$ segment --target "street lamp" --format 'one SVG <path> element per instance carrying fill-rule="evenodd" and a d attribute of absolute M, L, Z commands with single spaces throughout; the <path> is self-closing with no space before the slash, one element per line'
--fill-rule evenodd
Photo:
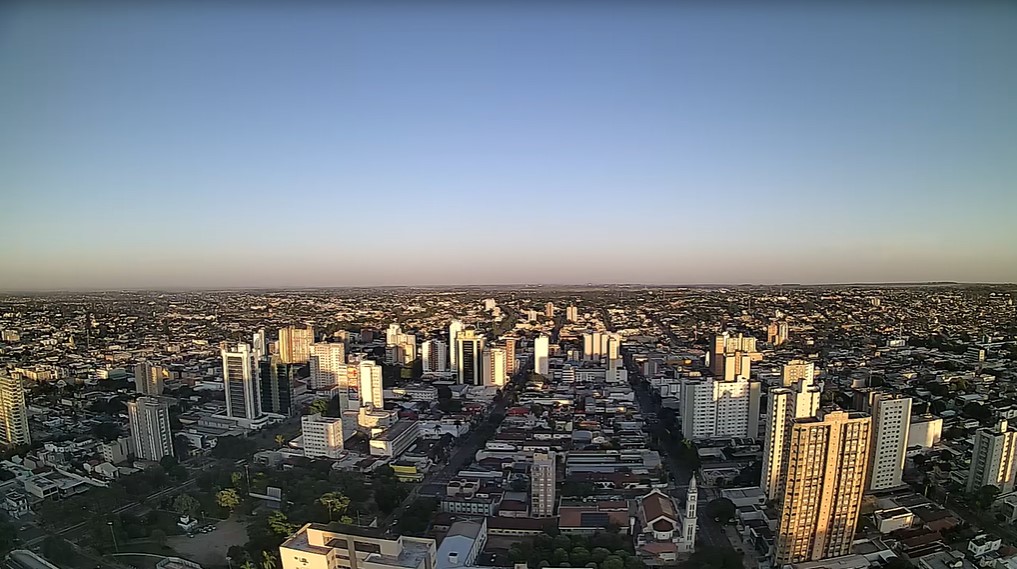
<path fill-rule="evenodd" d="M 229 569 L 232 569 L 232 557 L 228 556 L 227 555 L 227 560 Z"/>
<path fill-rule="evenodd" d="M 118 554 L 119 551 L 114 529 L 113 526 L 113 521 L 108 521 L 107 524 L 109 526 L 115 550 Z"/>

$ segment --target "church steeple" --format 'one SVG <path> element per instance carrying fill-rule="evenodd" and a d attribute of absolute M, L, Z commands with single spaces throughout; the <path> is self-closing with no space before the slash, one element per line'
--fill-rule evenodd
<path fill-rule="evenodd" d="M 681 538 L 681 543 L 682 547 L 685 551 L 690 552 L 694 550 L 697 530 L 697 521 L 696 517 L 697 513 L 698 493 L 695 474 L 692 475 L 687 493 L 685 515 L 683 519 L 683 532 Z"/>

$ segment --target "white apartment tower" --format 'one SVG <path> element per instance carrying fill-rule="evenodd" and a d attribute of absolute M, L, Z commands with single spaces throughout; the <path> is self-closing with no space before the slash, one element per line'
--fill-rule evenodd
<path fill-rule="evenodd" d="M 223 365 L 224 385 L 227 415 L 229 417 L 250 420 L 255 419 L 262 415 L 260 404 L 261 399 L 259 391 L 260 386 L 257 375 L 257 368 L 250 345 L 243 343 L 238 344 L 233 348 L 226 342 L 222 342 L 220 346 Z"/>
<path fill-rule="evenodd" d="M 279 333 L 278 350 L 279 355 L 283 363 L 307 363 L 309 358 L 310 351 L 310 347 L 314 342 L 314 331 L 313 327 L 308 325 L 306 328 L 298 328 L 291 326 L 280 329 Z"/>
<path fill-rule="evenodd" d="M 167 401 L 158 397 L 143 396 L 127 403 L 128 416 L 131 434 L 136 457 L 143 460 L 158 461 L 165 456 L 173 456 L 173 439 L 170 423 L 169 407 Z"/>
<path fill-rule="evenodd" d="M 453 320 L 449 326 L 449 340 L 448 340 L 451 351 L 449 357 L 449 367 L 453 369 L 458 369 L 458 360 L 456 351 L 457 347 L 458 334 L 465 329 L 464 324 L 458 320 Z"/>
<path fill-rule="evenodd" d="M 545 314 L 546 318 L 550 319 L 554 319 L 555 309 L 555 305 L 551 302 L 547 302 L 545 306 Z"/>
<path fill-rule="evenodd" d="M 310 346 L 309 353 L 310 372 L 309 387 L 315 390 L 328 390 L 339 386 L 342 380 L 347 373 L 346 364 L 346 351 L 344 343 L 338 342 L 334 343 L 315 343 Z"/>
<path fill-rule="evenodd" d="M 533 460 L 531 468 L 531 516 L 536 518 L 554 517 L 556 484 L 556 459 L 554 451 L 536 451 L 533 456 Z"/>
<path fill-rule="evenodd" d="M 788 449 L 791 426 L 795 419 L 813 417 L 818 413 L 821 396 L 821 388 L 812 381 L 803 379 L 788 387 L 778 388 L 770 390 L 768 396 L 768 409 L 765 422 L 766 426 L 763 444 L 763 461 L 761 487 L 768 500 L 776 500 L 782 495 L 783 489 L 782 483 L 786 473 L 786 457 Z"/>
<path fill-rule="evenodd" d="M 873 438 L 869 471 L 870 481 L 869 490 L 881 490 L 901 486 L 910 427 L 912 400 L 908 397 L 877 392 L 872 395 L 871 409 Z"/>
<path fill-rule="evenodd" d="M 578 308 L 575 306 L 568 306 L 566 309 L 566 320 L 570 322 L 574 323 L 578 321 Z"/>
<path fill-rule="evenodd" d="M 301 421 L 304 456 L 308 458 L 324 458 L 335 459 L 340 457 L 344 447 L 342 423 L 342 418 L 324 418 L 320 414 L 304 415 Z"/>
<path fill-rule="evenodd" d="M 1015 454 L 1017 454 L 1017 432 L 1008 425 L 1008 420 L 1002 419 L 992 428 L 985 427 L 978 429 L 975 436 L 973 453 L 966 488 L 968 493 L 974 493 L 988 485 L 999 487 L 1001 493 L 1013 492 L 1015 485 Z"/>
<path fill-rule="evenodd" d="M 267 337 L 264 329 L 262 328 L 253 334 L 252 343 L 252 347 L 254 355 L 256 361 L 260 361 L 260 359 L 268 354 L 267 345 Z"/>
<path fill-rule="evenodd" d="M 501 347 L 489 347 L 484 350 L 483 355 L 483 361 L 485 385 L 500 388 L 504 386 L 507 381 L 508 376 L 507 371 L 507 359 L 506 350 Z"/>
<path fill-rule="evenodd" d="M 444 372 L 448 370 L 447 358 L 448 348 L 448 344 L 439 340 L 433 339 L 424 342 L 421 347 L 421 355 L 423 370 L 425 372 Z"/>
<path fill-rule="evenodd" d="M 549 338 L 544 335 L 539 335 L 534 342 L 534 369 L 535 373 L 545 376 L 549 375 Z"/>
<path fill-rule="evenodd" d="M 693 440 L 727 437 L 746 437 L 754 439 L 758 436 L 760 392 L 760 384 L 742 376 L 732 381 L 719 381 L 713 378 L 682 380 L 680 398 L 683 434 L 686 439 Z"/>
<path fill-rule="evenodd" d="M 142 395 L 157 396 L 163 394 L 164 384 L 164 378 L 168 375 L 165 368 L 146 361 L 137 364 L 134 369 L 135 384 L 136 392 Z"/>
<path fill-rule="evenodd" d="M 9 445 L 31 445 L 31 440 L 24 387 L 20 378 L 15 378 L 8 375 L 0 375 L 0 427 L 4 441 Z"/>
<path fill-rule="evenodd" d="M 378 409 L 384 409 L 384 398 L 382 366 L 370 360 L 364 360 L 359 363 L 358 370 L 360 385 L 360 391 L 359 395 L 362 406 L 372 406 Z"/>

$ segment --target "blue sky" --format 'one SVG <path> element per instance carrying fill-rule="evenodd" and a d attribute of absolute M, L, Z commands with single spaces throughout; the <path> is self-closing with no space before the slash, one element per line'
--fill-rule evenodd
<path fill-rule="evenodd" d="M 25 3 L 0 8 L 0 289 L 615 282 L 690 283 L 921 281 L 1017 281 L 1017 4 L 996 2 L 906 4 L 790 3 L 754 8 L 751 4 L 581 3 L 167 3 Z"/>

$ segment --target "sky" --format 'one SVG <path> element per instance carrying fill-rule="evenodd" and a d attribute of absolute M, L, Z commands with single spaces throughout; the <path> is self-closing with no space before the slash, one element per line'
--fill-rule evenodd
<path fill-rule="evenodd" d="M 1017 4 L 1010 2 L 843 3 L 485 2 L 294 2 L 10 3 L 0 4 L 0 290 L 554 283 L 736 284 L 952 281 L 1016 282 L 1017 271 Z"/>

